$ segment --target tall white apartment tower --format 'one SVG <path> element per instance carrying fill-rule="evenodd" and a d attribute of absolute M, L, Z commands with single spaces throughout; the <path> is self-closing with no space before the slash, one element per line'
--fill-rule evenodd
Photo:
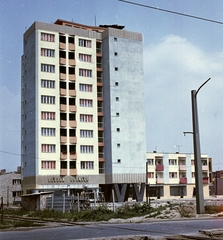
<path fill-rule="evenodd" d="M 102 25 L 98 27 L 93 27 L 62 20 L 58 20 L 53 24 L 35 22 L 24 34 L 24 50 L 22 58 L 22 131 L 21 135 L 22 147 L 22 186 L 24 194 L 42 191 L 59 191 L 64 190 L 69 194 L 75 194 L 84 188 L 90 190 L 103 191 L 107 200 L 110 200 L 112 189 L 115 190 L 117 200 L 122 201 L 129 197 L 128 190 L 132 185 L 137 200 L 141 201 L 144 190 L 144 185 L 146 181 L 146 152 L 145 119 L 143 73 L 143 57 L 142 34 L 125 31 L 122 26 L 114 25 Z M 141 183 L 141 189 L 137 188 Z"/>

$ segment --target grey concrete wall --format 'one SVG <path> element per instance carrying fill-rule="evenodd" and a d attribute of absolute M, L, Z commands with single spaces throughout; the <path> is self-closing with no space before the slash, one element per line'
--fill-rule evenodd
<path fill-rule="evenodd" d="M 143 49 L 141 40 L 130 39 L 123 37 L 107 36 L 103 41 L 103 70 L 104 92 L 104 108 L 105 114 L 104 118 L 105 124 L 105 173 L 107 174 L 146 173 L 146 146 L 145 123 L 144 85 L 143 78 Z M 119 101 L 115 101 L 118 96 Z M 119 158 L 121 162 L 117 162 Z M 119 133 L 117 130 L 119 128 Z"/>
<path fill-rule="evenodd" d="M 36 122 L 38 118 L 36 118 L 36 88 L 37 80 L 38 76 L 36 76 L 36 62 L 35 58 L 36 48 L 36 34 L 34 31 L 26 40 L 24 43 L 24 50 L 22 70 L 22 104 L 21 102 L 22 108 L 22 145 L 21 143 L 22 151 L 22 169 L 24 177 L 29 176 L 33 176 L 36 174 L 35 163 L 37 161 L 36 142 Z"/>

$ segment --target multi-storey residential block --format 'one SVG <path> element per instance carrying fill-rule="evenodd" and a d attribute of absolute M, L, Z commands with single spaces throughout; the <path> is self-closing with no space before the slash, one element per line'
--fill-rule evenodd
<path fill-rule="evenodd" d="M 148 185 L 147 190 L 149 190 L 151 196 L 157 196 L 163 198 L 170 198 L 181 197 L 192 198 L 195 194 L 195 167 L 194 156 L 193 154 L 173 153 L 160 153 L 155 152 L 151 153 L 147 153 L 147 183 Z M 201 154 L 203 183 L 204 197 L 209 196 L 209 185 L 212 181 L 211 173 L 212 169 L 212 159 L 207 157 L 209 156 L 204 154 L 202 156 Z"/>
<path fill-rule="evenodd" d="M 111 198 L 112 189 L 115 190 L 118 201 L 128 198 L 126 189 L 132 184 L 137 196 L 140 196 L 137 186 L 146 181 L 145 175 L 146 169 L 145 161 L 146 157 L 145 117 L 143 83 L 143 57 L 142 34 L 125 31 L 122 26 L 112 25 L 105 25 L 97 27 L 92 27 L 62 20 L 58 20 L 53 24 L 35 22 L 24 34 L 24 49 L 22 59 L 22 171 L 22 185 L 24 194 L 40 191 L 57 190 L 63 190 L 70 194 L 74 194 L 86 187 L 90 190 L 101 191 L 105 192 L 106 200 Z"/>
<path fill-rule="evenodd" d="M 17 167 L 17 171 L 10 172 L 6 172 L 5 168 L 0 171 L 0 184 L 1 182 L 0 189 L 0 196 L 3 197 L 3 204 L 8 204 L 6 205 L 12 204 L 16 204 L 21 202 L 21 167 Z"/>

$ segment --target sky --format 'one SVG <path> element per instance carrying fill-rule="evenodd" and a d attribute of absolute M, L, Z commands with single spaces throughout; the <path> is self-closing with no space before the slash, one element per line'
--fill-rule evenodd
<path fill-rule="evenodd" d="M 136 32 L 141 32 L 143 36 L 144 62 L 145 103 L 147 148 L 147 153 L 152 151 L 173 153 L 178 151 L 182 153 L 193 153 L 193 138 L 191 134 L 183 135 L 185 131 L 192 132 L 191 90 L 197 90 L 201 84 L 211 77 L 211 79 L 199 92 L 197 96 L 200 135 L 201 153 L 206 154 L 213 159 L 213 171 L 223 169 L 223 103 L 222 99 L 223 91 L 223 24 L 206 21 L 135 5 L 116 0 L 4 0 L 0 0 L 0 116 L 0 168 L 9 171 L 14 171 L 20 164 L 20 157 L 21 147 L 20 140 L 21 122 L 20 118 L 21 106 L 21 56 L 23 52 L 23 33 L 31 26 L 34 21 L 53 23 L 58 19 L 62 19 L 92 26 L 102 24 L 115 24 L 124 25 L 126 30 Z M 223 23 L 223 0 L 214 0 L 130 0 L 137 3 L 203 18 L 214 20 Z"/>

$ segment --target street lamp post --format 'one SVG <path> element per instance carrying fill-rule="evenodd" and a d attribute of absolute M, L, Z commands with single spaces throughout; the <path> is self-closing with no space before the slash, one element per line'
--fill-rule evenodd
<path fill-rule="evenodd" d="M 197 100 L 197 95 L 199 91 L 211 78 L 210 78 L 204 82 L 199 88 L 196 92 L 196 90 L 192 90 L 191 92 L 192 108 L 192 113 L 193 133 L 193 140 L 194 150 L 195 170 L 195 176 L 196 196 L 196 204 L 197 214 L 202 214 L 205 212 L 204 207 L 204 202 L 203 187 L 202 170 L 201 157 L 200 146 L 199 127 L 198 119 Z"/>

